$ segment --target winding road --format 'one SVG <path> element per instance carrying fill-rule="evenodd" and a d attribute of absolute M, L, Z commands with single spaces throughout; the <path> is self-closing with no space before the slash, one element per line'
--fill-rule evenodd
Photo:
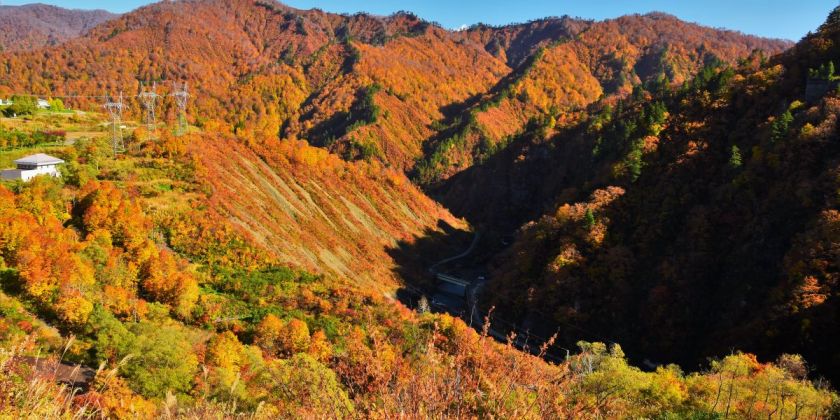
<path fill-rule="evenodd" d="M 469 247 L 463 252 L 457 255 L 441 260 L 429 267 L 429 272 L 433 274 L 438 274 L 437 267 L 447 263 L 461 259 L 466 257 L 473 252 L 477 245 L 479 241 L 481 236 L 481 232 L 476 232 L 472 241 Z"/>
<path fill-rule="evenodd" d="M 465 251 L 457 255 L 441 260 L 429 267 L 428 271 L 435 276 L 437 280 L 441 282 L 437 289 L 437 293 L 432 297 L 432 304 L 445 311 L 455 315 L 464 317 L 468 324 L 477 330 L 482 331 L 487 314 L 479 313 L 478 298 L 482 289 L 486 283 L 486 279 L 481 276 L 472 281 L 463 279 L 453 275 L 441 272 L 438 268 L 443 265 L 469 256 L 476 249 L 481 236 L 480 232 L 476 232 L 471 244 Z M 545 338 L 525 334 L 524 336 L 518 335 L 512 344 L 523 351 L 528 351 L 533 354 L 539 349 L 539 345 L 545 342 Z M 507 335 L 491 327 L 487 329 L 487 334 L 503 344 L 509 341 Z M 542 356 L 555 362 L 563 360 L 561 356 L 550 353 L 546 353 Z M 459 296 L 452 290 L 451 285 L 456 285 L 464 287 L 463 295 Z M 464 310 L 469 310 L 469 317 L 465 316 Z M 496 318 L 495 323 L 506 322 Z M 515 330 L 516 326 L 508 323 L 511 328 Z M 533 343 L 529 342 L 533 338 Z"/>

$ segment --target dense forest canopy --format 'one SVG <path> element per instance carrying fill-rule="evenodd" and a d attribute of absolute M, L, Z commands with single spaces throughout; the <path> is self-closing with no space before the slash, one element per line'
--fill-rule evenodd
<path fill-rule="evenodd" d="M 387 17 L 295 9 L 271 0 L 188 0 L 152 4 L 121 16 L 49 13 L 68 27 L 64 38 L 48 38 L 19 18 L 18 49 L 0 51 L 0 98 L 14 102 L 0 105 L 0 165 L 37 152 L 64 159 L 60 177 L 38 177 L 30 182 L 2 181 L 0 197 L 0 412 L 10 417 L 367 418 L 415 417 L 592 418 L 830 418 L 840 413 L 836 392 L 840 358 L 832 332 L 838 329 L 837 235 L 840 218 L 837 129 L 840 100 L 835 65 L 840 64 L 840 8 L 797 45 L 691 24 L 660 12 L 595 22 L 564 17 L 498 27 L 478 25 L 456 33 L 404 11 Z M 433 275 L 445 269 L 468 280 L 473 315 L 441 304 Z M 137 93 L 153 84 L 158 87 L 157 122 L 149 123 Z M 101 104 L 122 94 L 127 108 L 113 127 Z M 186 81 L 190 98 L 183 114 L 172 93 Z M 125 151 L 117 154 L 109 140 L 114 128 L 125 135 Z"/>
<path fill-rule="evenodd" d="M 507 148 L 452 179 L 438 189 L 446 206 L 475 223 L 504 231 L 519 228 L 515 244 L 495 260 L 486 304 L 527 325 L 535 319 L 553 319 L 541 326 L 550 332 L 559 327 L 570 340 L 579 339 L 581 327 L 625 344 L 630 353 L 657 360 L 678 357 L 686 366 L 736 347 L 768 356 L 783 351 L 803 353 L 821 373 L 836 378 L 839 366 L 833 338 L 824 334 L 837 326 L 832 226 L 836 211 L 834 173 L 836 169 L 837 83 L 809 102 L 804 98 L 811 85 L 832 86 L 833 63 L 840 59 L 836 45 L 837 27 L 830 19 L 818 32 L 805 38 L 794 48 L 774 57 L 754 53 L 733 66 L 718 62 L 707 65 L 695 78 L 675 88 L 658 83 L 643 84 L 617 102 L 601 100 L 574 121 L 561 127 L 545 120 L 512 139 Z"/>
<path fill-rule="evenodd" d="M 56 45 L 81 35 L 98 25 L 116 17 L 114 14 L 101 10 L 70 10 L 43 4 L 29 4 L 22 6 L 0 6 L 0 27 L 4 28 L 0 36 L 0 51 L 21 51 L 39 48 L 50 45 Z"/>

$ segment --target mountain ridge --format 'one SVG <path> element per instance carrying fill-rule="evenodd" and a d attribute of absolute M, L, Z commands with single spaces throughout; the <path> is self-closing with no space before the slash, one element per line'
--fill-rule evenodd
<path fill-rule="evenodd" d="M 0 184 L 0 406 L 7 417 L 251 418 L 835 418 L 840 412 L 840 399 L 823 376 L 836 380 L 840 262 L 840 93 L 833 61 L 840 59 L 840 7 L 815 34 L 794 47 L 693 25 L 659 14 L 597 22 L 551 19 L 510 27 L 449 31 L 406 12 L 384 17 L 304 11 L 263 0 L 189 0 L 153 4 L 106 22 L 60 45 L 0 54 L 0 97 L 15 94 L 14 104 L 0 106 L 0 160 L 8 164 L 30 153 L 46 152 L 63 160 L 60 176 Z M 135 94 L 154 82 L 158 90 L 157 120 L 150 125 Z M 126 107 L 119 126 L 110 127 L 101 105 L 121 91 Z M 77 390 L 65 385 L 67 375 L 37 366 L 72 366 L 89 375 Z M 190 87 L 185 115 L 171 95 Z M 124 151 L 111 142 L 112 130 L 124 130 Z M 50 99 L 47 110 L 26 93 Z"/>
<path fill-rule="evenodd" d="M 601 101 L 580 118 L 565 126 L 538 122 L 487 161 L 467 169 L 439 186 L 440 199 L 455 214 L 502 236 L 516 230 L 516 240 L 490 264 L 492 269 L 485 303 L 506 318 L 549 332 L 559 328 L 573 341 L 583 328 L 628 344 L 629 351 L 657 358 L 678 357 L 681 365 L 692 365 L 711 354 L 724 354 L 735 346 L 762 355 L 801 352 L 825 375 L 836 381 L 837 368 L 834 338 L 820 336 L 819 331 L 835 329 L 837 285 L 831 246 L 838 211 L 833 196 L 837 151 L 831 139 L 837 134 L 837 92 L 829 89 L 809 103 L 805 97 L 807 85 L 815 80 L 837 80 L 830 69 L 840 56 L 835 39 L 840 30 L 837 9 L 820 29 L 783 54 L 768 58 L 754 53 L 735 67 L 715 63 L 679 89 L 651 85 L 618 102 Z"/>
<path fill-rule="evenodd" d="M 0 37 L 0 51 L 18 51 L 38 48 L 49 45 L 56 45 L 82 35 L 89 30 L 100 24 L 119 16 L 101 9 L 95 10 L 67 9 L 39 3 L 17 6 L 0 6 L 0 24 L 5 28 Z"/>

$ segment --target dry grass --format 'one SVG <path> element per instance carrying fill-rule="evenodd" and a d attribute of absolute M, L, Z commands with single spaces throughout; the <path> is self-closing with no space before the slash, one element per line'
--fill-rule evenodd
<path fill-rule="evenodd" d="M 4 418 L 49 419 L 80 419 L 97 417 L 97 410 L 93 407 L 86 405 L 78 406 L 73 402 L 79 393 L 79 389 L 64 385 L 56 384 L 52 377 L 57 376 L 57 372 L 49 372 L 39 371 L 26 362 L 24 351 L 30 342 L 25 341 L 8 349 L 0 349 L 0 410 Z M 65 351 L 70 348 L 72 338 L 66 342 Z M 59 363 L 55 364 L 56 369 L 63 365 Z M 73 373 L 78 373 L 78 365 Z"/>

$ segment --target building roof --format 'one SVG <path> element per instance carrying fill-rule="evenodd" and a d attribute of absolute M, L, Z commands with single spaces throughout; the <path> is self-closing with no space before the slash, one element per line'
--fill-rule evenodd
<path fill-rule="evenodd" d="M 39 166 L 61 164 L 65 162 L 63 160 L 43 153 L 36 154 L 24 157 L 13 162 L 17 165 L 32 165 Z"/>

